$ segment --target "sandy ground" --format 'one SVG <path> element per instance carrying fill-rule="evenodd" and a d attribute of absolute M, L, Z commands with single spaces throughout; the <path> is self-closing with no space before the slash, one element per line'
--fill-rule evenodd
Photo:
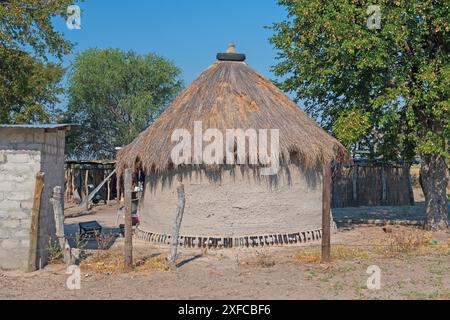
<path fill-rule="evenodd" d="M 178 268 L 167 269 L 163 264 L 169 248 L 151 245 L 140 241 L 134 241 L 134 261 L 144 263 L 132 273 L 122 273 L 121 266 L 122 238 L 117 238 L 109 250 L 89 252 L 90 256 L 81 265 L 81 290 L 69 290 L 66 286 L 67 275 L 64 265 L 52 264 L 39 271 L 27 274 L 16 271 L 0 271 L 0 299 L 7 299 L 450 299 L 450 235 L 446 233 L 428 233 L 409 227 L 392 226 L 387 228 L 368 226 L 354 226 L 340 229 L 332 237 L 333 249 L 333 263 L 321 264 L 318 260 L 320 243 L 304 246 L 214 250 L 180 248 L 178 259 Z M 97 220 L 110 231 L 114 231 L 116 206 L 101 206 L 93 208 L 94 214 L 66 220 L 68 232 L 75 231 L 78 221 Z M 381 270 L 381 289 L 369 290 L 367 286 L 367 267 L 377 265 Z M 393 239 L 401 243 L 401 247 L 392 246 Z"/>
<path fill-rule="evenodd" d="M 102 227 L 102 232 L 106 234 L 112 233 L 117 234 L 120 232 L 119 225 L 124 223 L 122 215 L 118 217 L 117 212 L 120 206 L 113 200 L 110 205 L 102 205 L 94 206 L 89 212 L 73 204 L 68 205 L 65 209 L 65 213 L 66 217 L 65 222 L 65 232 L 66 236 L 69 240 L 71 247 L 76 247 L 75 242 L 76 233 L 79 233 L 79 222 L 97 221 Z M 96 249 L 98 246 L 95 239 L 92 239 L 83 247 L 87 249 Z M 116 241 L 121 239 L 115 238 Z M 110 244 L 114 245 L 115 241 Z M 73 218 L 69 216 L 74 216 Z"/>

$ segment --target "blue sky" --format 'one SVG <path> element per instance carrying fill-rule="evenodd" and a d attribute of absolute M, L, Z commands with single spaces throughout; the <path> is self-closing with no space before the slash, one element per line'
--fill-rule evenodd
<path fill-rule="evenodd" d="M 225 51 L 228 41 L 236 42 L 237 51 L 247 55 L 247 63 L 268 78 L 273 78 L 269 68 L 275 64 L 276 52 L 268 42 L 271 32 L 263 27 L 283 20 L 286 14 L 283 8 L 277 5 L 275 0 L 139 0 L 118 1 L 106 0 L 87 0 L 77 4 L 82 8 L 81 30 L 68 30 L 63 19 L 55 19 L 54 23 L 57 30 L 63 32 L 68 39 L 76 44 L 74 54 L 91 47 L 106 48 L 111 47 L 135 51 L 142 54 L 154 52 L 174 61 L 176 65 L 182 69 L 182 76 L 186 86 L 190 83 L 206 68 L 215 61 L 216 53 Z M 73 55 L 64 58 L 64 64 L 69 65 Z"/>

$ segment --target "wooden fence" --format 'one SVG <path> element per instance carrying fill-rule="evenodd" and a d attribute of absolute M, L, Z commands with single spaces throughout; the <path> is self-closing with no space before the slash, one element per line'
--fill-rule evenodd
<path fill-rule="evenodd" d="M 401 206 L 414 204 L 414 199 L 409 165 L 392 164 L 376 162 L 358 162 L 350 166 L 337 166 L 334 170 L 333 174 L 332 203 L 333 208 L 368 206 Z M 95 187 L 115 168 L 115 162 L 87 161 L 66 161 L 66 201 L 70 202 L 74 200 L 74 194 L 77 193 L 79 198 L 85 198 L 86 172 L 88 177 L 88 183 Z M 102 189 L 99 194 L 103 200 L 111 200 L 117 197 L 119 192 L 116 189 L 116 179 L 115 176 Z"/>
<path fill-rule="evenodd" d="M 65 201 L 68 202 L 84 200 L 86 196 L 86 188 L 90 192 L 104 180 L 115 168 L 115 161 L 72 161 L 68 160 L 65 165 L 65 178 L 66 184 Z M 104 201 L 108 201 L 114 199 L 117 195 L 115 174 L 102 188 L 98 193 L 98 196 Z"/>
<path fill-rule="evenodd" d="M 414 204 L 414 199 L 409 165 L 390 164 L 377 162 L 375 163 L 356 163 L 350 166 L 336 166 L 333 177 L 332 208 L 367 206 L 406 206 Z"/>

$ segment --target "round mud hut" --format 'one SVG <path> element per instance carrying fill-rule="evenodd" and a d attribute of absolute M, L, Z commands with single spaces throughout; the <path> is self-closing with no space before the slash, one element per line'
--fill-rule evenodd
<path fill-rule="evenodd" d="M 208 68 L 144 131 L 130 144 L 121 149 L 117 155 L 118 175 L 122 176 L 125 169 L 130 168 L 142 173 L 145 178 L 143 191 L 138 207 L 140 222 L 134 233 L 137 237 L 151 242 L 169 244 L 177 206 L 177 185 L 181 180 L 185 189 L 185 206 L 179 240 L 181 245 L 190 247 L 199 246 L 229 247 L 244 246 L 279 245 L 320 240 L 322 227 L 322 168 L 334 162 L 348 162 L 348 155 L 344 147 L 334 138 L 329 135 L 312 119 L 271 82 L 245 64 L 245 55 L 236 53 L 234 45 L 230 44 L 226 53 L 218 53 L 216 62 Z"/>

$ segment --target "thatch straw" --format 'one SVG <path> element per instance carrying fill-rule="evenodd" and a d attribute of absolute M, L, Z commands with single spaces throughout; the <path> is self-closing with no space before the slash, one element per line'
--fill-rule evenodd
<path fill-rule="evenodd" d="M 124 147 L 117 155 L 119 176 L 125 168 L 134 168 L 138 166 L 147 173 L 166 173 L 174 169 L 170 156 L 171 152 L 176 143 L 170 141 L 174 129 L 186 129 L 193 135 L 194 121 L 203 121 L 203 130 L 210 128 L 219 129 L 225 138 L 226 129 L 279 129 L 279 137 L 280 157 L 286 164 L 291 161 L 300 162 L 304 168 L 316 168 L 334 160 L 338 162 L 347 162 L 349 158 L 346 149 L 334 138 L 327 134 L 324 130 L 281 91 L 276 86 L 242 62 L 217 61 L 201 74 L 165 111 L 152 125 L 143 132 L 130 144 Z"/>

